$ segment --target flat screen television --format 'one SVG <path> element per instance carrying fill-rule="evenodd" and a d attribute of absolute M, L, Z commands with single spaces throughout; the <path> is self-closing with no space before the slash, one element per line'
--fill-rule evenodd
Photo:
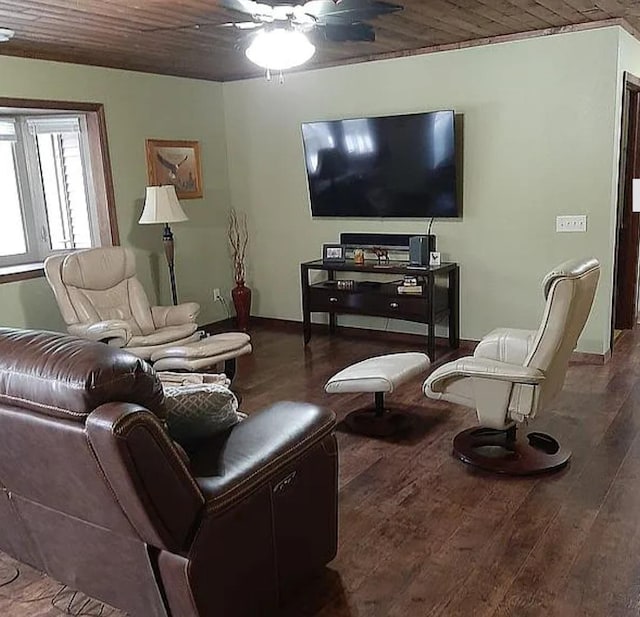
<path fill-rule="evenodd" d="M 460 213 L 457 191 L 454 111 L 447 110 L 426 113 L 380 117 L 304 123 L 302 129 L 312 215 L 318 217 L 407 217 L 413 218 L 458 217 Z"/>

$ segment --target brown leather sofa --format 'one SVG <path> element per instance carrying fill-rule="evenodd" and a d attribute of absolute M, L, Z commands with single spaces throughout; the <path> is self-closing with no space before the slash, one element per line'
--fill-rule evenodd
<path fill-rule="evenodd" d="M 121 349 L 54 333 L 0 329 L 0 549 L 78 590 L 127 612 L 132 617 L 257 617 L 274 613 L 286 593 L 335 557 L 337 542 L 337 454 L 333 413 L 305 403 L 278 403 L 248 418 L 218 438 L 198 446 L 186 456 L 176 448 L 163 429 L 163 393 L 150 365 Z"/>

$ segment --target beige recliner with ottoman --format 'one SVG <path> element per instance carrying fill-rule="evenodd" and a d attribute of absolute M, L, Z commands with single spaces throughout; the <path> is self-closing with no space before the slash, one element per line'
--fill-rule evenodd
<path fill-rule="evenodd" d="M 156 370 L 202 370 L 224 362 L 226 375 L 231 378 L 235 372 L 235 359 L 252 351 L 249 335 L 242 333 L 226 333 L 205 338 L 203 332 L 199 331 L 196 321 L 200 308 L 194 301 L 174 306 L 151 306 L 136 273 L 135 257 L 131 249 L 120 247 L 107 247 L 76 251 L 68 254 L 51 256 L 45 262 L 45 273 L 70 334 L 122 348 L 139 357 L 154 363 Z"/>
<path fill-rule="evenodd" d="M 517 475 L 525 475 L 558 469 L 567 464 L 572 454 L 549 435 L 538 432 L 529 433 L 526 440 L 517 439 L 516 426 L 534 418 L 539 411 L 545 409 L 562 389 L 570 357 L 589 315 L 595 295 L 600 272 L 599 262 L 595 258 L 566 261 L 544 277 L 543 288 L 546 301 L 542 322 L 537 331 L 504 329 L 494 330 L 479 343 L 472 357 L 464 357 L 439 367 L 424 382 L 424 393 L 429 398 L 448 401 L 476 409 L 480 427 L 465 430 L 454 438 L 454 453 L 464 462 L 495 472 Z"/>

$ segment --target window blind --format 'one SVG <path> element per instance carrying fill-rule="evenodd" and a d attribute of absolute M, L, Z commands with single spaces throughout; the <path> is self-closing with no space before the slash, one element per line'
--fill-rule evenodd
<path fill-rule="evenodd" d="M 91 230 L 87 192 L 87 181 L 83 161 L 79 118 L 28 119 L 29 130 L 35 135 L 41 169 L 51 249 L 56 250 L 86 248 L 91 246 Z"/>
<path fill-rule="evenodd" d="M 16 141 L 16 134 L 15 123 L 13 119 L 0 118 L 0 141 Z"/>
<path fill-rule="evenodd" d="M 80 133 L 80 122 L 78 117 L 48 117 L 46 118 L 29 118 L 26 123 L 31 133 L 35 135 L 53 134 L 60 133 Z"/>

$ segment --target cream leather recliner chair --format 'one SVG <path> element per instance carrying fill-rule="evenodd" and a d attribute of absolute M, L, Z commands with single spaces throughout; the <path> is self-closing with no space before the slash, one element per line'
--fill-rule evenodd
<path fill-rule="evenodd" d="M 134 254 L 130 249 L 121 247 L 110 247 L 83 250 L 49 257 L 45 262 L 45 273 L 70 334 L 124 348 L 137 356 L 148 360 L 156 352 L 167 347 L 192 343 L 202 339 L 202 333 L 197 332 L 196 318 L 200 309 L 197 303 L 191 302 L 173 306 L 150 306 L 144 290 L 136 276 L 136 267 Z"/>
<path fill-rule="evenodd" d="M 572 454 L 549 435 L 537 432 L 529 433 L 526 441 L 517 439 L 515 426 L 534 418 L 538 411 L 545 408 L 562 389 L 569 361 L 592 307 L 600 272 L 599 262 L 595 258 L 566 261 L 544 277 L 543 286 L 546 303 L 542 322 L 538 330 L 496 329 L 477 345 L 473 357 L 464 357 L 439 367 L 426 380 L 423 388 L 426 396 L 433 399 L 444 400 L 476 409 L 480 426 L 458 434 L 454 440 L 454 453 L 465 462 L 495 472 L 523 475 L 556 469 L 565 466 Z"/>

